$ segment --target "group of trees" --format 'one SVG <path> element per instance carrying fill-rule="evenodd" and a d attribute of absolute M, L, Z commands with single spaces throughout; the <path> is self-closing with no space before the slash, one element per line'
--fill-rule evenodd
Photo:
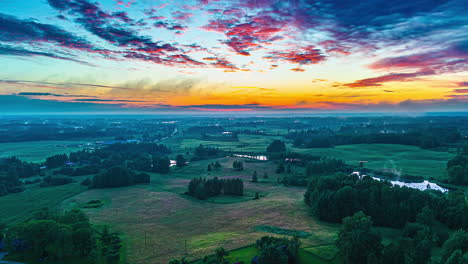
<path fill-rule="evenodd" d="M 244 163 L 242 161 L 238 160 L 237 160 L 233 162 L 233 169 L 236 171 L 240 171 L 244 170 Z"/>
<path fill-rule="evenodd" d="M 188 186 L 188 190 L 187 194 L 197 198 L 198 199 L 204 200 L 210 197 L 216 196 L 221 194 L 230 195 L 237 195 L 242 196 L 244 191 L 244 187 L 242 179 L 219 179 L 217 177 L 208 180 L 205 178 L 195 178 L 190 181 Z"/>
<path fill-rule="evenodd" d="M 15 157 L 8 158 L 0 158 L 0 196 L 6 195 L 12 193 L 20 192 L 24 190 L 24 183 L 19 179 L 22 179 L 38 175 L 40 175 L 40 169 L 38 164 L 24 162 Z"/>
<path fill-rule="evenodd" d="M 271 153 L 280 152 L 285 152 L 286 150 L 286 146 L 284 142 L 280 140 L 275 140 L 271 143 L 270 143 L 266 150 Z"/>
<path fill-rule="evenodd" d="M 372 226 L 373 223 L 370 217 L 361 212 L 357 212 L 352 216 L 345 217 L 336 242 L 338 248 L 348 264 L 424 264 L 428 263 L 441 264 L 463 264 L 468 262 L 468 231 L 460 229 L 452 233 L 452 235 L 440 239 L 436 233 L 434 216 L 431 209 L 426 205 L 417 216 L 416 221 L 407 223 L 402 231 L 401 236 L 386 246 L 382 245 L 382 237 Z M 442 246 L 440 257 L 431 257 L 431 251 L 435 245 Z"/>
<path fill-rule="evenodd" d="M 269 236 L 265 236 L 256 241 L 256 247 L 260 252 L 257 258 L 258 264 L 293 264 L 298 263 L 298 253 L 300 247 L 300 243 L 299 238 L 295 237 L 291 239 L 285 238 L 278 238 Z"/>
<path fill-rule="evenodd" d="M 69 167 L 63 167 L 57 170 L 55 170 L 53 174 L 56 175 L 78 176 L 82 176 L 87 175 L 96 174 L 100 172 L 100 167 L 99 167 L 95 165 L 84 165 L 86 166 L 76 167 L 77 168 Z"/>
<path fill-rule="evenodd" d="M 386 144 L 397 144 L 418 146 L 422 148 L 432 148 L 449 145 L 459 141 L 463 138 L 457 128 L 449 127 L 441 127 L 413 128 L 401 129 L 393 131 L 386 131 L 385 127 L 378 129 L 369 129 L 359 126 L 344 127 L 338 131 L 334 131 L 329 129 L 319 129 L 299 131 L 290 132 L 286 137 L 292 139 L 294 147 L 317 148 L 324 148 L 338 145 L 361 144 L 373 144 L 377 143 Z"/>
<path fill-rule="evenodd" d="M 195 148 L 194 152 L 195 158 L 194 156 L 193 160 L 199 160 L 211 158 L 219 157 L 223 155 L 224 151 L 220 150 L 219 148 L 202 145 L 200 145 L 196 148 Z"/>
<path fill-rule="evenodd" d="M 207 171 L 211 171 L 220 169 L 223 166 L 218 162 L 220 161 L 215 161 L 217 162 L 210 162 L 212 163 L 208 164 L 207 168 Z"/>
<path fill-rule="evenodd" d="M 71 258 L 76 259 L 84 259 L 95 260 L 99 258 L 103 259 L 105 264 L 119 264 L 121 241 L 117 233 L 110 233 L 107 228 L 101 233 L 95 231 L 92 227 L 87 216 L 81 211 L 76 209 L 58 214 L 45 209 L 36 214 L 32 220 L 11 226 L 5 231 L 4 238 L 5 245 L 8 251 L 12 253 L 17 253 L 26 258 L 31 258 L 40 261 L 64 261 Z"/>
<path fill-rule="evenodd" d="M 234 132 L 233 132 L 226 134 L 222 134 L 212 135 L 204 133 L 201 134 L 201 140 L 209 141 L 228 142 L 232 142 L 237 141 L 239 140 L 238 135 L 238 133 Z"/>
<path fill-rule="evenodd" d="M 110 188 L 126 186 L 142 183 L 150 183 L 150 176 L 145 173 L 137 173 L 125 167 L 116 166 L 108 169 L 105 172 L 95 175 L 92 180 L 91 187 L 94 188 Z"/>
<path fill-rule="evenodd" d="M 463 185 L 468 185 L 468 149 L 466 154 L 462 153 L 456 156 L 452 159 L 448 161 L 447 166 L 448 182 L 452 184 Z"/>
<path fill-rule="evenodd" d="M 354 175 L 350 176 L 342 174 L 331 175 L 318 178 L 312 178 L 305 194 L 305 203 L 310 206 L 313 213 L 321 220 L 335 222 L 340 222 L 345 216 L 350 216 L 359 211 L 363 211 L 367 215 L 371 216 L 377 225 L 401 228 L 408 222 L 415 221 L 418 213 L 427 205 L 433 210 L 437 219 L 451 228 L 468 228 L 468 205 L 463 192 L 452 191 L 446 194 L 436 191 L 425 191 L 404 187 L 394 186 L 390 183 L 385 181 L 377 181 L 367 176 L 361 179 Z"/>
<path fill-rule="evenodd" d="M 309 177 L 337 172 L 345 171 L 348 167 L 343 160 L 341 160 L 333 158 L 324 157 L 319 160 L 309 162 L 307 165 L 306 170 L 306 175 Z"/>

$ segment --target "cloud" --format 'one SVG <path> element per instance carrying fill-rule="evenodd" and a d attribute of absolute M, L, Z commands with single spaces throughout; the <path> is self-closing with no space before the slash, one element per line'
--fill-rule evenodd
<path fill-rule="evenodd" d="M 468 82 L 460 82 L 459 81 L 458 86 L 463 87 L 468 87 Z"/>
<path fill-rule="evenodd" d="M 0 78 L 0 84 L 7 84 L 21 86 L 30 87 L 34 87 L 49 88 L 53 89 L 60 88 L 60 89 L 77 87 L 84 88 L 105 88 L 112 89 L 127 90 L 131 88 L 126 87 L 116 86 L 112 86 L 96 84 L 82 83 L 66 82 L 60 83 L 56 82 L 40 81 L 16 80 L 7 80 L 3 79 L 2 81 Z"/>
<path fill-rule="evenodd" d="M 62 47 L 68 48 L 70 49 L 85 50 L 89 52 L 100 52 L 96 48 L 84 39 L 53 25 L 39 23 L 33 20 L 24 20 L 0 13 L 0 41 L 19 43 L 28 42 L 32 43 L 45 42 L 54 43 Z"/>
<path fill-rule="evenodd" d="M 132 100 L 114 99 L 100 99 L 95 98 L 91 99 L 75 99 L 72 101 L 79 102 L 97 102 L 95 103 L 110 102 L 126 103 L 133 102 L 146 102 L 144 101 Z"/>
<path fill-rule="evenodd" d="M 466 70 L 468 66 L 468 50 L 464 50 L 465 43 L 459 43 L 448 48 L 430 51 L 431 52 L 418 53 L 402 56 L 382 59 L 370 65 L 371 69 L 429 69 L 442 73 L 447 72 L 454 72 Z"/>
<path fill-rule="evenodd" d="M 176 106 L 174 107 L 184 109 L 205 110 L 213 110 L 217 111 L 228 110 L 244 110 L 242 111 L 249 110 L 271 109 L 275 109 L 274 108 L 270 106 L 266 106 L 255 103 L 251 103 L 253 104 L 239 104 L 235 105 L 215 104 L 190 105 Z"/>
<path fill-rule="evenodd" d="M 58 94 L 43 92 L 21 92 L 16 95 L 23 96 L 45 96 L 62 97 L 96 97 L 94 96 L 86 95 L 82 95 L 64 94 Z"/>
<path fill-rule="evenodd" d="M 458 93 L 468 93 L 468 89 L 457 89 L 453 90 L 453 92 Z"/>
<path fill-rule="evenodd" d="M 276 62 L 279 61 L 284 61 L 289 62 L 295 64 L 303 65 L 307 65 L 316 64 L 325 60 L 326 58 L 320 51 L 313 46 L 304 46 L 306 47 L 293 48 L 288 50 L 282 51 L 273 51 L 263 58 Z"/>
<path fill-rule="evenodd" d="M 160 41 L 153 41 L 151 37 L 140 35 L 137 30 L 131 27 L 139 24 L 128 17 L 126 13 L 119 12 L 115 13 L 110 13 L 102 10 L 99 4 L 89 2 L 85 0 L 48 0 L 49 4 L 54 8 L 71 16 L 74 17 L 73 21 L 83 26 L 86 30 L 100 38 L 118 47 L 126 49 L 122 52 L 115 52 L 114 55 L 118 55 L 122 54 L 124 58 L 130 59 L 141 60 L 158 64 L 164 64 L 170 66 L 182 65 L 201 66 L 204 64 L 195 60 L 184 54 L 174 45 Z M 155 25 L 158 26 L 182 30 L 181 26 L 161 23 Z M 125 23 L 118 23 L 118 21 L 123 22 Z"/>
<path fill-rule="evenodd" d="M 34 51 L 22 48 L 15 48 L 7 46 L 5 46 L 0 44 L 0 55 L 9 56 L 17 56 L 32 57 L 37 56 L 46 57 L 50 58 L 63 60 L 76 62 L 84 65 L 91 66 L 95 66 L 91 64 L 90 63 L 71 58 L 58 55 L 51 53 L 46 52 Z"/>
<path fill-rule="evenodd" d="M 403 73 L 392 73 L 390 74 L 377 77 L 364 79 L 355 81 L 356 82 L 344 84 L 344 86 L 356 88 L 361 87 L 383 86 L 382 85 L 382 83 L 389 82 L 402 81 L 406 81 L 422 76 L 432 75 L 435 73 L 432 71 L 421 71 L 423 72 Z"/>
<path fill-rule="evenodd" d="M 225 19 L 223 18 L 211 20 L 208 24 L 202 27 L 202 29 L 222 33 L 228 38 L 224 41 L 223 42 L 239 55 L 249 56 L 252 51 L 259 49 L 264 45 L 268 45 L 282 38 L 282 37 L 276 35 L 281 32 L 286 24 L 286 22 L 278 19 L 266 14 L 259 13 L 255 16 L 250 17 L 244 16 L 242 21 L 237 18 L 231 18 Z M 226 12 L 225 15 L 238 16 L 238 12 Z"/>

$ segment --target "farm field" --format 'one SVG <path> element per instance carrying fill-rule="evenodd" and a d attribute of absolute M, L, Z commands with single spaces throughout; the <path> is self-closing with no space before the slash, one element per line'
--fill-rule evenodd
<path fill-rule="evenodd" d="M 368 161 L 365 165 L 365 167 L 378 170 L 395 170 L 405 174 L 421 176 L 427 179 L 432 178 L 439 180 L 443 179 L 447 176 L 446 167 L 447 161 L 455 156 L 452 153 L 427 150 L 412 146 L 392 144 L 358 144 L 356 145 L 348 145 L 338 146 L 331 148 L 314 148 L 304 149 L 290 147 L 293 151 L 301 153 L 332 157 L 343 160 L 350 165 L 358 165 L 359 161 Z"/>

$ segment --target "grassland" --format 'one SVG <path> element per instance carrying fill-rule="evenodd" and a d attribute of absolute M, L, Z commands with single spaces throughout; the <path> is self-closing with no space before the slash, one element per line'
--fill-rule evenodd
<path fill-rule="evenodd" d="M 343 160 L 349 164 L 354 165 L 358 165 L 359 161 L 368 161 L 365 165 L 365 167 L 378 170 L 396 170 L 409 175 L 421 176 L 427 179 L 433 178 L 439 180 L 445 179 L 447 175 L 446 168 L 446 164 L 449 159 L 453 158 L 454 154 L 443 152 L 427 150 L 412 146 L 389 144 L 359 144 L 355 145 L 350 145 L 338 146 L 331 148 L 313 148 L 309 149 L 289 148 L 296 152 L 324 156 L 328 156 Z"/>
<path fill-rule="evenodd" d="M 86 141 L 31 141 L 27 142 L 0 143 L 0 157 L 8 157 L 15 156 L 25 161 L 32 162 L 43 162 L 47 157 L 58 154 L 67 154 L 74 151 L 81 150 L 83 147 L 78 146 L 81 144 L 86 144 Z"/>
<path fill-rule="evenodd" d="M 207 161 L 193 162 L 183 168 L 174 168 L 172 173 L 167 175 L 153 174 L 151 184 L 112 189 L 90 190 L 72 197 L 62 203 L 62 208 L 67 209 L 74 208 L 92 200 L 106 201 L 103 207 L 84 210 L 95 224 L 110 224 L 112 228 L 125 234 L 128 250 L 128 263 L 165 263 L 172 258 L 181 257 L 186 253 L 189 259 L 196 259 L 214 252 L 216 248 L 222 246 L 229 250 L 233 250 L 251 244 L 264 235 L 278 235 L 258 230 L 254 227 L 261 225 L 276 227 L 280 230 L 295 230 L 310 233 L 308 237 L 302 239 L 303 246 L 308 247 L 334 242 L 338 225 L 323 223 L 311 218 L 303 202 L 304 188 L 279 186 L 274 179 L 260 179 L 261 183 L 253 183 L 249 181 L 253 171 L 273 167 L 270 163 L 246 163 L 246 170 L 242 172 L 234 172 L 231 168 L 233 158 L 219 159 L 223 167 L 220 171 L 206 172 Z M 220 198 L 231 200 L 226 203 L 208 200 L 200 201 L 183 195 L 190 178 L 209 175 L 220 177 L 243 177 L 245 182 L 246 196 L 239 200 L 235 200 L 231 197 Z M 259 200 L 252 200 L 255 192 L 263 194 Z M 270 175 L 274 175 L 272 171 L 268 171 Z"/>
<path fill-rule="evenodd" d="M 61 202 L 86 190 L 87 189 L 76 182 L 71 184 L 59 186 L 42 188 L 36 185 L 28 188 L 26 191 L 19 193 L 11 194 L 0 197 L 0 222 L 11 224 L 27 220 L 29 218 L 36 212 L 44 208 L 56 209 Z"/>

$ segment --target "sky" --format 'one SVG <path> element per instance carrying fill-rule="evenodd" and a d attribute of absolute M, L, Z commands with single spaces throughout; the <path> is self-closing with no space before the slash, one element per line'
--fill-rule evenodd
<path fill-rule="evenodd" d="M 466 13 L 467 0 L 444 1 L 436 0 L 347 0 L 186 0 L 182 1 L 134 0 L 0 0 L 0 111 L 4 113 L 131 111 L 170 112 L 407 112 L 468 111 L 468 17 Z"/>

